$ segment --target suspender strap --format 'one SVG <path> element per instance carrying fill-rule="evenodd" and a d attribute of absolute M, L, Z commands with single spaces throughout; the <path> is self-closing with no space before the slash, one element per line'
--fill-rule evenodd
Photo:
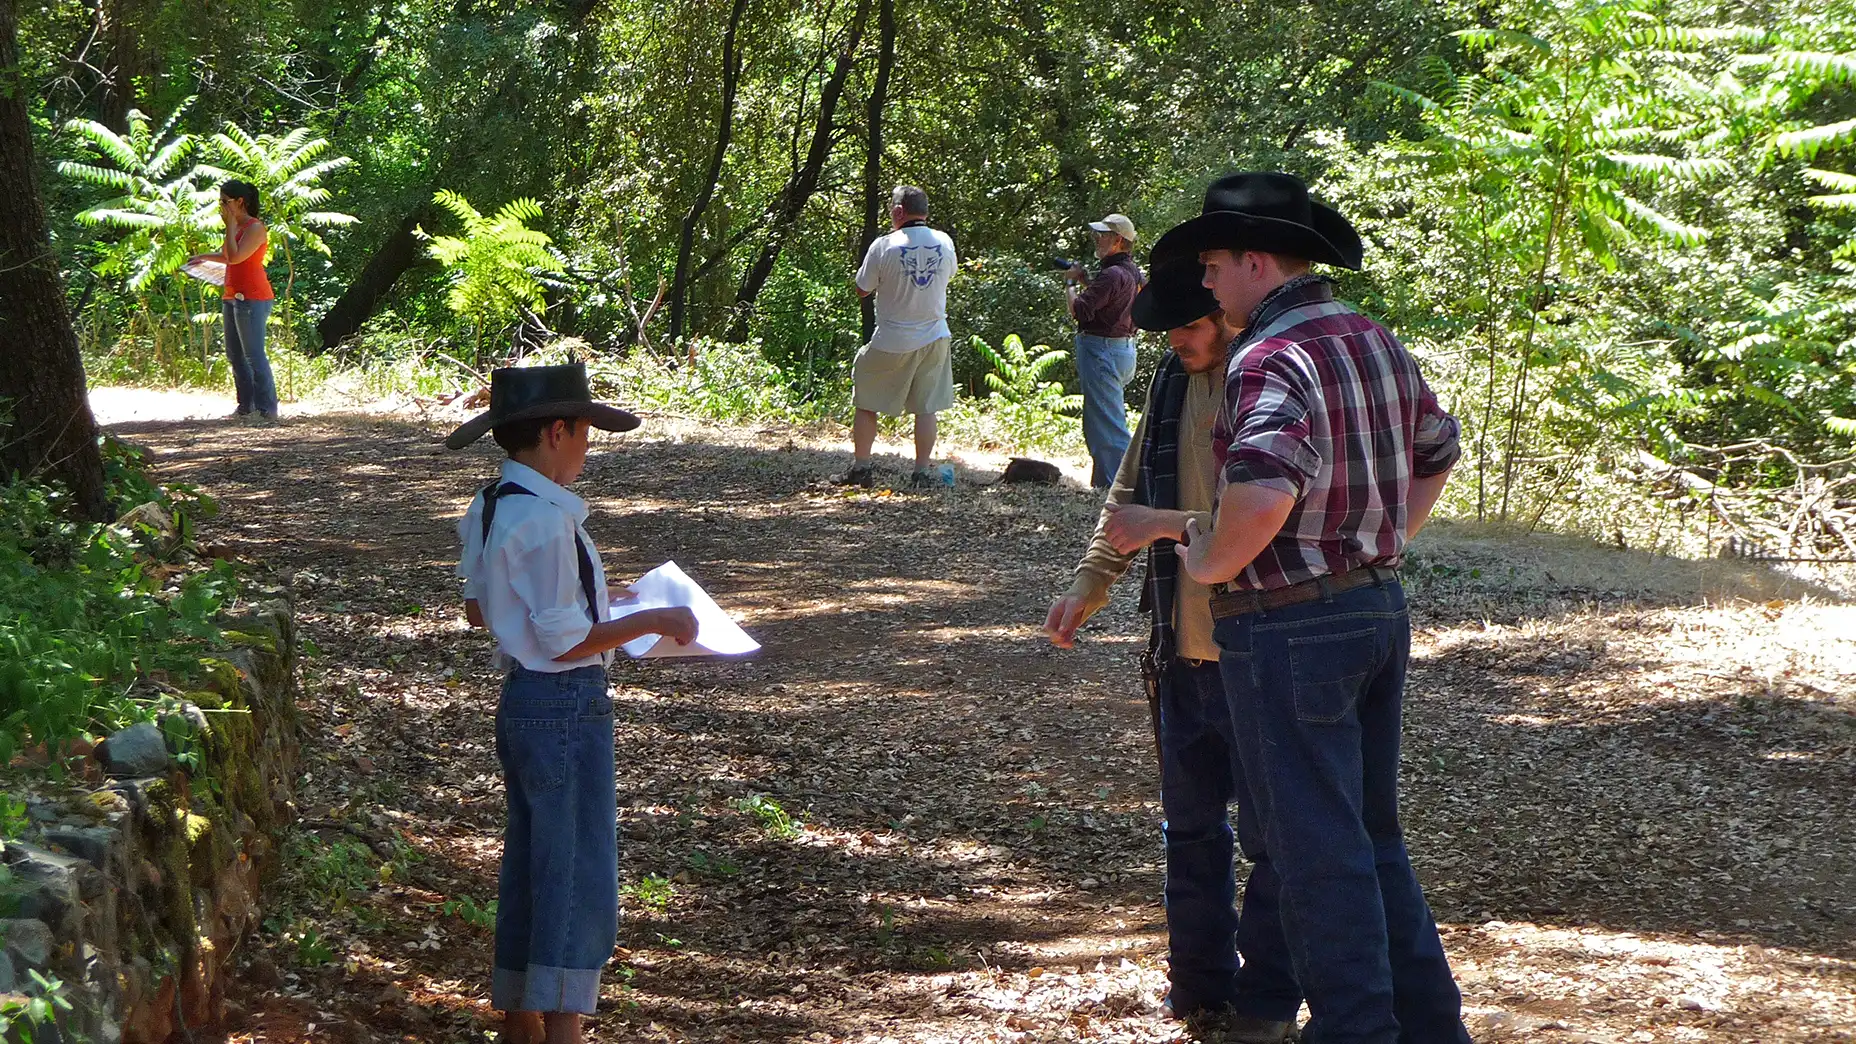
<path fill-rule="evenodd" d="M 597 607 L 596 588 L 593 565 L 589 549 L 576 528 L 575 536 L 580 584 L 586 601 L 586 610 L 592 622 L 599 623 Z M 535 496 L 531 491 L 513 482 L 503 482 L 499 481 L 488 484 L 483 490 L 482 530 L 481 537 L 483 545 L 487 544 L 498 501 L 504 495 L 520 495 Z"/>

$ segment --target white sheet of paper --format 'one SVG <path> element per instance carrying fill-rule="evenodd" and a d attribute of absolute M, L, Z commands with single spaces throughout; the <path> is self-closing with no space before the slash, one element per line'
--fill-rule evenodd
<path fill-rule="evenodd" d="M 180 269 L 183 274 L 215 286 L 224 286 L 227 268 L 223 262 L 207 260 L 185 262 Z"/>
<path fill-rule="evenodd" d="M 623 646 L 624 651 L 633 658 L 658 658 L 715 655 L 735 656 L 754 652 L 761 647 L 714 600 L 673 561 L 668 561 L 640 578 L 630 587 L 637 597 L 633 600 L 611 605 L 611 619 L 618 619 L 646 609 L 687 606 L 694 614 L 698 624 L 697 640 L 688 646 L 680 646 L 674 640 L 658 635 L 644 635 Z"/>

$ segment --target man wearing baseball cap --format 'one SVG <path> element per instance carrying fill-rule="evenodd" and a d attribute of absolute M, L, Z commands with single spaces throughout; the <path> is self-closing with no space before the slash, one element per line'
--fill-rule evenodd
<path fill-rule="evenodd" d="M 1066 298 L 1070 314 L 1079 325 L 1075 341 L 1075 362 L 1084 399 L 1083 427 L 1085 442 L 1092 461 L 1092 486 L 1108 488 L 1129 444 L 1124 391 L 1135 369 L 1135 328 L 1130 312 L 1134 298 L 1145 278 L 1130 256 L 1137 232 L 1127 216 L 1115 213 L 1088 225 L 1100 267 L 1093 279 L 1081 263 L 1072 263 L 1065 269 Z"/>
<path fill-rule="evenodd" d="M 1411 355 L 1389 331 L 1335 298 L 1331 281 L 1311 271 L 1311 262 L 1358 270 L 1364 253 L 1360 236 L 1340 213 L 1309 198 L 1307 186 L 1292 174 L 1255 172 L 1221 177 L 1207 189 L 1201 214 L 1168 232 L 1154 248 L 1155 263 L 1193 257 L 1206 267 L 1205 281 L 1228 315 L 1244 317 L 1244 334 L 1231 346 L 1224 397 L 1213 431 L 1221 487 L 1211 528 L 1189 521 L 1179 551 L 1187 575 L 1214 588 L 1210 605 L 1239 759 L 1253 794 L 1279 891 L 1284 930 L 1312 1016 L 1302 1039 L 1313 1044 L 1469 1044 L 1457 985 L 1406 848 L 1398 813 L 1399 751 L 1411 622 L 1397 570 L 1406 546 L 1426 522 L 1459 455 L 1459 425 L 1437 402 Z"/>

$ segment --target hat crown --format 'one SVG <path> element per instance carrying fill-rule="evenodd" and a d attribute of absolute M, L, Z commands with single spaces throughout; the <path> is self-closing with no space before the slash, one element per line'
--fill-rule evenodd
<path fill-rule="evenodd" d="M 586 403 L 593 400 L 584 364 L 575 363 L 537 367 L 507 367 L 493 370 L 491 376 L 490 412 L 493 416 L 502 417 L 536 406 L 551 403 Z"/>
<path fill-rule="evenodd" d="M 1248 172 L 1225 176 L 1211 183 L 1205 192 L 1203 212 L 1229 211 L 1293 222 L 1302 225 L 1311 225 L 1312 211 L 1307 184 L 1297 177 L 1283 172 Z"/>

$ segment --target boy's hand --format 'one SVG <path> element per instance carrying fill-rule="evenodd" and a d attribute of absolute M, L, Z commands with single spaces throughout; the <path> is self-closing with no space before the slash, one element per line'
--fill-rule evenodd
<path fill-rule="evenodd" d="M 671 607 L 653 611 L 652 631 L 669 638 L 683 646 L 687 646 L 696 640 L 698 626 L 697 621 L 692 611 L 686 607 Z"/>

